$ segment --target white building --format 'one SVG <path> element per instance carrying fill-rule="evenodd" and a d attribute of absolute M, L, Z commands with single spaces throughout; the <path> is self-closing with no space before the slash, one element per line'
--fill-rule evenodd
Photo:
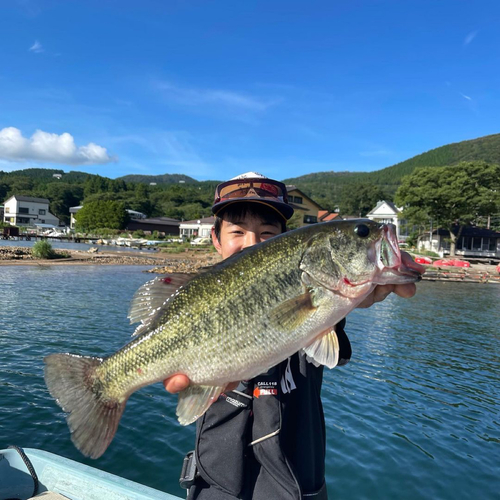
<path fill-rule="evenodd" d="M 70 207 L 69 209 L 70 215 L 70 227 L 71 229 L 75 229 L 76 221 L 75 214 L 81 209 L 83 205 L 79 205 L 81 206 Z"/>
<path fill-rule="evenodd" d="M 399 242 L 403 242 L 409 237 L 407 221 L 398 217 L 402 210 L 395 206 L 393 202 L 382 200 L 377 203 L 376 207 L 367 214 L 367 218 L 380 223 L 390 223 L 395 225 L 397 237 Z"/>
<path fill-rule="evenodd" d="M 180 237 L 184 239 L 189 238 L 200 237 L 204 237 L 209 238 L 211 235 L 211 229 L 215 222 L 215 216 L 207 217 L 201 219 L 181 222 L 180 227 Z"/>
<path fill-rule="evenodd" d="M 14 195 L 5 201 L 4 206 L 4 212 L 3 219 L 4 223 L 9 223 L 16 226 L 34 226 L 35 223 L 50 224 L 54 226 L 59 226 L 59 219 L 49 212 L 49 200 L 44 198 L 38 198 L 18 195 Z"/>

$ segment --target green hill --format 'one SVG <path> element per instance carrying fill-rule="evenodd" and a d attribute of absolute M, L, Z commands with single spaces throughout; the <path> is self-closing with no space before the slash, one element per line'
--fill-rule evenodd
<path fill-rule="evenodd" d="M 8 195 L 14 193 L 48 197 L 53 198 L 58 192 L 71 191 L 73 196 L 65 204 L 81 202 L 84 197 L 101 193 L 109 193 L 113 198 L 128 199 L 135 196 L 141 200 L 151 196 L 152 206 L 160 207 L 158 200 L 163 197 L 168 199 L 158 211 L 172 213 L 173 207 L 193 202 L 202 204 L 205 209 L 210 204 L 213 191 L 217 181 L 198 181 L 186 175 L 180 174 L 146 175 L 127 175 L 114 180 L 101 177 L 97 175 L 74 171 L 67 173 L 57 169 L 30 168 L 11 172 L 0 172 L 0 202 Z M 484 161 L 488 163 L 500 164 L 500 133 L 475 139 L 447 145 L 429 151 L 392 166 L 373 172 L 321 172 L 285 179 L 285 183 L 295 185 L 325 208 L 331 210 L 354 193 L 367 191 L 366 185 L 376 186 L 383 191 L 383 196 L 392 199 L 403 177 L 413 172 L 415 168 L 423 166 L 437 167 L 457 164 L 463 161 Z M 143 189 L 146 184 L 147 192 L 140 191 L 134 196 L 136 189 Z M 155 213 L 153 209 L 143 210 L 149 213 Z M 61 174 L 61 178 L 55 177 L 54 174 Z M 156 182 L 156 186 L 149 185 Z"/>
<path fill-rule="evenodd" d="M 198 181 L 188 176 L 181 174 L 147 175 L 131 174 L 117 178 L 117 180 L 121 180 L 126 182 L 143 183 L 148 184 L 152 183 L 161 184 L 178 184 L 179 182 L 189 184 L 197 183 Z"/>
<path fill-rule="evenodd" d="M 390 167 L 368 174 L 377 179 L 388 179 L 393 176 L 399 180 L 404 176 L 412 173 L 415 168 L 419 167 L 446 166 L 455 165 L 464 161 L 477 161 L 482 160 L 488 163 L 500 164 L 500 134 L 493 134 L 495 135 L 486 136 L 475 139 L 450 144 L 428 151 Z"/>
<path fill-rule="evenodd" d="M 496 134 L 479 138 L 446 145 L 421 154 L 397 164 L 374 172 L 321 172 L 283 180 L 288 184 L 293 184 L 324 206 L 331 208 L 333 204 L 338 203 L 343 189 L 347 188 L 352 189 L 356 184 L 367 183 L 374 184 L 382 188 L 390 198 L 394 195 L 403 177 L 412 173 L 416 167 L 437 167 L 457 164 L 463 161 L 477 161 L 482 160 L 488 163 L 500 164 L 500 134 Z"/>

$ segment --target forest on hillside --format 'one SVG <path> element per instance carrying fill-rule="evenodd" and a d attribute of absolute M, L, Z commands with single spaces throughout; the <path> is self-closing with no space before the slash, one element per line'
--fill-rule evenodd
<path fill-rule="evenodd" d="M 69 223 L 69 208 L 94 201 L 122 201 L 128 208 L 145 213 L 148 217 L 163 216 L 184 220 L 191 220 L 210 215 L 214 189 L 219 181 L 198 181 L 184 174 L 142 175 L 129 175 L 115 179 L 74 171 L 66 173 L 59 169 L 30 168 L 11 172 L 0 172 L 0 202 L 4 201 L 13 194 L 49 198 L 51 212 L 65 223 Z M 403 178 L 411 174 L 419 167 L 440 167 L 456 165 L 462 161 L 484 161 L 490 164 L 500 164 L 500 133 L 472 140 L 444 146 L 422 154 L 393 166 L 372 172 L 320 172 L 283 180 L 287 184 L 296 186 L 325 209 L 332 211 L 339 209 L 341 214 L 363 216 L 382 199 L 393 201 Z"/>
<path fill-rule="evenodd" d="M 401 183 L 403 177 L 410 175 L 417 167 L 439 167 L 456 165 L 462 162 L 477 161 L 483 161 L 490 164 L 500 164 L 500 133 L 471 140 L 446 145 L 429 151 L 392 166 L 372 172 L 323 172 L 310 174 L 294 178 L 285 179 L 286 183 L 295 185 L 326 208 L 332 209 L 331 203 L 341 205 L 342 193 L 356 192 L 358 186 L 365 185 L 377 186 L 385 195 L 386 199 L 393 200 L 396 192 Z"/>
<path fill-rule="evenodd" d="M 141 212 L 150 217 L 166 216 L 182 220 L 189 220 L 209 215 L 216 182 L 173 183 L 153 185 L 142 183 L 127 182 L 121 179 L 111 179 L 99 176 L 77 172 L 65 173 L 59 170 L 47 169 L 28 169 L 8 173 L 0 172 L 0 201 L 4 201 L 14 194 L 46 198 L 50 201 L 50 211 L 64 223 L 69 224 L 69 208 L 95 201 L 116 201 L 123 202 L 127 208 Z"/>

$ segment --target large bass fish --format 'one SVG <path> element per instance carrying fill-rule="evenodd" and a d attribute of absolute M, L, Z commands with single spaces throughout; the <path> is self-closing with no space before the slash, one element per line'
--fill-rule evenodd
<path fill-rule="evenodd" d="M 178 373 L 186 374 L 193 383 L 179 394 L 177 414 L 180 423 L 186 425 L 196 420 L 232 381 L 252 379 L 302 349 L 311 362 L 332 367 L 338 363 L 339 346 L 334 326 L 354 308 L 379 284 L 399 284 L 415 282 L 421 277 L 417 272 L 403 265 L 393 226 L 360 219 L 352 221 L 330 222 L 308 226 L 291 231 L 244 250 L 196 276 L 176 275 L 156 279 L 142 286 L 134 296 L 129 315 L 131 322 L 141 322 L 134 339 L 114 354 L 104 359 L 73 354 L 52 354 L 45 358 L 45 380 L 51 394 L 65 411 L 73 442 L 82 453 L 93 458 L 101 456 L 113 439 L 128 398 L 138 389 Z"/>

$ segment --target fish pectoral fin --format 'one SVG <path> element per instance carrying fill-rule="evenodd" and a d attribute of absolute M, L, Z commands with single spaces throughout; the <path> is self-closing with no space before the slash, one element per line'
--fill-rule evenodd
<path fill-rule="evenodd" d="M 301 326 L 310 316 L 316 309 L 313 303 L 313 298 L 311 294 L 311 290 L 308 290 L 302 294 L 285 301 L 271 310 L 269 316 L 271 322 L 271 326 L 280 330 L 291 331 Z"/>
<path fill-rule="evenodd" d="M 179 396 L 176 414 L 181 425 L 188 425 L 192 423 L 205 413 L 209 407 L 219 396 L 226 386 L 191 385 L 179 393 Z"/>
<path fill-rule="evenodd" d="M 156 278 L 142 285 L 136 292 L 132 300 L 128 315 L 131 324 L 141 321 L 141 323 L 134 332 L 133 336 L 137 335 L 143 331 L 152 321 L 159 309 L 167 303 L 170 298 L 175 296 L 178 291 L 196 275 L 194 274 L 173 273 L 161 278 Z"/>
<path fill-rule="evenodd" d="M 340 349 L 339 341 L 334 327 L 330 327 L 321 334 L 310 344 L 302 349 L 306 355 L 306 359 L 317 367 L 321 365 L 324 365 L 331 369 L 338 365 Z"/>

